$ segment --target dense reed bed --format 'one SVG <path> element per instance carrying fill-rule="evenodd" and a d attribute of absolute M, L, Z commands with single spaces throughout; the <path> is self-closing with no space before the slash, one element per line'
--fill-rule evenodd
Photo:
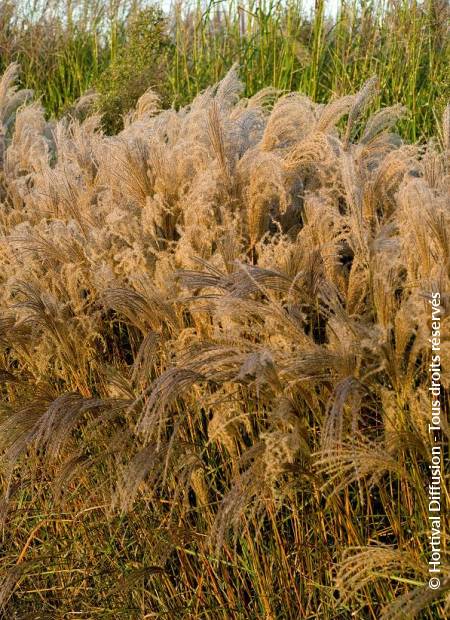
<path fill-rule="evenodd" d="M 338 2 L 289 0 L 186 0 L 162 3 L 164 10 L 159 10 L 146 0 L 42 0 L 37 2 L 0 0 L 0 70 L 4 71 L 10 62 L 19 62 L 22 67 L 21 84 L 41 97 L 48 115 L 58 116 L 91 87 L 101 91 L 100 109 L 104 114 L 104 126 L 113 134 L 120 127 L 122 114 L 133 108 L 140 95 L 151 85 L 162 96 L 165 107 L 186 105 L 202 90 L 223 78 L 234 62 L 238 62 L 246 96 L 251 96 L 271 85 L 288 92 L 297 90 L 325 104 L 331 97 L 359 89 L 374 73 L 378 75 L 381 87 L 373 102 L 372 109 L 398 104 L 406 105 L 409 113 L 399 122 L 398 131 L 402 137 L 414 142 L 436 135 L 444 109 L 450 97 L 449 5 L 447 0 L 342 0 Z M 338 7 L 336 15 L 330 11 L 336 3 Z"/>
<path fill-rule="evenodd" d="M 441 292 L 442 449 L 448 442 L 450 279 L 450 107 L 439 121 L 439 137 L 421 146 L 404 142 L 392 129 L 405 111 L 399 104 L 365 115 L 371 101 L 379 97 L 380 81 L 372 76 L 360 90 L 318 105 L 305 95 L 265 89 L 246 99 L 235 68 L 182 109 L 160 110 L 156 93 L 145 92 L 118 135 L 106 136 L 85 98 L 57 122 L 48 120 L 29 92 L 14 88 L 18 67 L 11 65 L 0 82 L 1 155 L 0 160 L 0 421 L 2 538 L 0 600 L 5 619 L 82 618 L 259 619 L 442 619 L 449 608 L 448 532 L 442 524 L 442 588 L 428 589 L 429 548 L 428 491 L 431 439 L 429 431 L 430 300 L 433 292 Z M 448 513 L 448 495 L 442 493 L 442 514 Z"/>

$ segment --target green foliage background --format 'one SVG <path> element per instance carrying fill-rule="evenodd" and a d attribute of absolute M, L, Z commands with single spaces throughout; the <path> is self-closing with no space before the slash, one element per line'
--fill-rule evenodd
<path fill-rule="evenodd" d="M 22 86 L 32 88 L 41 97 L 49 115 L 59 115 L 87 90 L 94 88 L 100 93 L 100 109 L 104 114 L 104 126 L 111 133 L 121 128 L 122 118 L 146 89 L 152 87 L 159 93 L 165 106 L 186 104 L 200 91 L 221 79 L 234 62 L 238 63 L 248 97 L 266 86 L 303 92 L 320 102 L 357 89 L 372 75 L 378 74 L 382 90 L 373 107 L 398 103 L 406 105 L 411 114 L 400 126 L 401 135 L 415 141 L 435 134 L 439 118 L 450 96 L 449 65 L 449 3 L 445 0 L 386 0 L 341 1 L 336 18 L 329 17 L 324 0 L 318 0 L 312 13 L 307 15 L 300 0 L 260 0 L 176 3 L 166 14 L 155 3 L 121 0 L 115 2 L 57 1 L 46 10 L 25 11 L 9 0 L 0 3 L 0 71 L 15 59 L 22 65 Z"/>

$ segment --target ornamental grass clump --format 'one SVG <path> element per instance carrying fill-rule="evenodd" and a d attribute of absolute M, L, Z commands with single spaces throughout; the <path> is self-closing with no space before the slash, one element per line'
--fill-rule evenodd
<path fill-rule="evenodd" d="M 266 90 L 244 99 L 236 68 L 181 109 L 161 109 L 156 93 L 147 90 L 116 136 L 103 133 L 100 116 L 68 114 L 57 121 L 46 121 L 42 107 L 14 86 L 17 68 L 9 67 L 0 84 L 1 159 L 0 182 L 0 421 L 2 542 L 0 600 L 5 618 L 183 618 L 234 619 L 439 618 L 448 614 L 450 581 L 445 527 L 441 538 L 442 588 L 428 590 L 428 470 L 431 441 L 429 431 L 430 297 L 440 291 L 441 329 L 442 437 L 448 441 L 448 391 L 450 387 L 449 106 L 442 120 L 441 139 L 422 145 L 404 143 L 392 129 L 404 110 L 398 106 L 384 108 L 366 119 L 365 111 L 379 90 L 378 79 L 372 77 L 360 91 L 319 105 L 302 94 Z M 442 514 L 449 510 L 447 495 L 442 494 Z"/>

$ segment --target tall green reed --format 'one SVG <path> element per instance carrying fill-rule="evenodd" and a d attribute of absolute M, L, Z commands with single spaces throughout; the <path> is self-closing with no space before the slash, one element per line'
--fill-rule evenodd
<path fill-rule="evenodd" d="M 248 97 L 267 85 L 285 91 L 298 90 L 323 103 L 331 97 L 357 90 L 374 73 L 379 77 L 381 88 L 375 107 L 401 103 L 409 109 L 411 115 L 399 124 L 403 137 L 416 141 L 436 133 L 436 121 L 450 97 L 449 64 L 450 53 L 447 23 L 450 15 L 448 3 L 442 0 L 341 0 L 336 15 L 331 17 L 326 0 L 317 0 L 309 11 L 301 0 L 183 0 L 172 5 L 167 14 L 167 28 L 175 48 L 165 63 L 165 72 L 142 82 L 142 93 L 150 86 L 168 94 L 168 100 L 177 106 L 187 103 L 200 91 L 222 78 L 233 63 L 237 62 Z M 1 70 L 13 59 L 21 63 L 23 84 L 36 90 L 50 114 L 58 115 L 88 88 L 95 87 L 110 64 L 121 60 L 130 42 L 129 20 L 148 3 L 144 0 L 107 2 L 100 0 L 95 5 L 83 2 L 68 21 L 61 2 L 59 11 L 17 19 L 17 11 L 11 2 L 0 3 Z"/>

